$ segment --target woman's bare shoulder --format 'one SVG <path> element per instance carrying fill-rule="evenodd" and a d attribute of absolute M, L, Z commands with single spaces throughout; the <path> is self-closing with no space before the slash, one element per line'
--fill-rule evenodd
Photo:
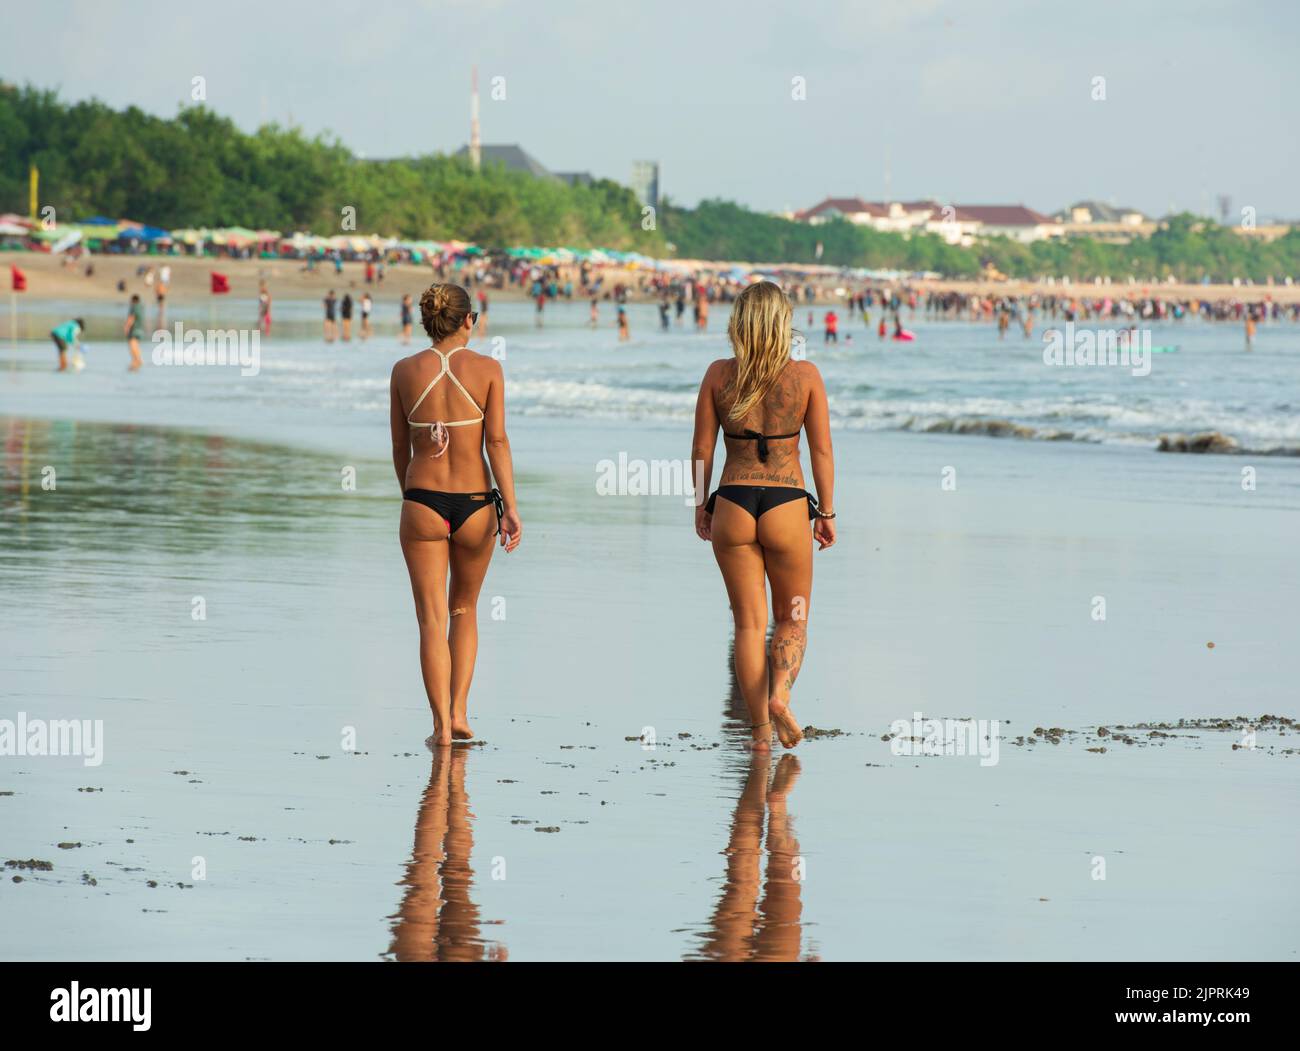
<path fill-rule="evenodd" d="M 721 358 L 714 361 L 708 366 L 704 375 L 704 382 L 716 385 L 726 378 L 734 362 L 735 358 Z"/>
<path fill-rule="evenodd" d="M 823 380 L 819 369 L 812 361 L 805 358 L 798 360 L 792 361 L 793 371 L 805 385 L 810 384 L 816 386 L 822 384 Z"/>
<path fill-rule="evenodd" d="M 390 375 L 392 380 L 396 382 L 400 381 L 408 374 L 417 355 L 409 355 L 395 361 L 392 367 Z"/>
<path fill-rule="evenodd" d="M 495 355 L 474 350 L 467 347 L 464 352 L 470 367 L 474 370 L 475 374 L 490 377 L 501 375 L 503 371 L 500 361 Z"/>

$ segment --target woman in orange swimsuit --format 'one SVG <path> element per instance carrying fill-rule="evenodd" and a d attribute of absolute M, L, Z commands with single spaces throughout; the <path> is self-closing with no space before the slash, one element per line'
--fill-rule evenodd
<path fill-rule="evenodd" d="M 430 743 L 442 746 L 473 737 L 467 718 L 467 701 L 478 645 L 476 606 L 498 533 L 507 553 L 520 544 L 522 528 L 515 501 L 512 459 L 505 424 L 503 371 L 498 361 L 467 348 L 477 317 L 463 287 L 437 283 L 425 292 L 420 302 L 423 325 L 433 346 L 396 362 L 391 375 L 391 423 L 394 467 L 403 492 L 399 537 L 410 576 L 419 625 L 421 669 L 435 724 Z M 494 514 L 480 513 L 492 505 Z"/>
<path fill-rule="evenodd" d="M 700 498 L 709 488 L 718 433 L 722 429 L 727 453 L 718 490 L 696 509 L 696 533 L 711 543 L 727 589 L 735 625 L 734 657 L 736 678 L 751 715 L 753 749 L 769 751 L 773 725 L 783 746 L 795 747 L 804 734 L 790 709 L 790 693 L 805 656 L 812 576 L 812 541 L 824 550 L 836 542 L 833 503 L 834 470 L 827 399 L 821 375 L 812 362 L 791 360 L 792 306 L 778 286 L 765 280 L 747 287 L 736 300 L 727 332 L 735 357 L 713 362 L 706 371 L 697 402 L 692 456 Z M 806 491 L 798 444 L 801 429 L 807 433 L 816 497 Z M 775 624 L 769 648 L 766 641 L 768 582 Z"/>

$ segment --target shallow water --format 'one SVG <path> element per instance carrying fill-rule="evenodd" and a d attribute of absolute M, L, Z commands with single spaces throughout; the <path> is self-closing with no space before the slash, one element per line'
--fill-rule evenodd
<path fill-rule="evenodd" d="M 937 435 L 837 432 L 841 544 L 817 557 L 809 653 L 794 705 L 805 722 L 846 731 L 765 760 L 748 757 L 729 669 L 729 617 L 720 582 L 681 497 L 597 497 L 594 465 L 605 457 L 682 457 L 690 434 L 675 421 L 518 415 L 512 428 L 527 535 L 518 552 L 494 557 L 480 605 L 481 649 L 469 714 L 484 744 L 437 760 L 421 744 L 429 729 L 404 568 L 395 541 L 398 492 L 386 455 L 385 415 L 304 369 L 267 369 L 255 391 L 195 368 L 122 375 L 98 367 L 78 375 L 53 377 L 22 360 L 1 380 L 0 717 L 104 719 L 104 763 L 88 768 L 80 758 L 0 758 L 0 860 L 49 860 L 54 868 L 0 881 L 4 955 L 11 958 L 964 959 L 1294 959 L 1300 916 L 1293 898 L 1300 858 L 1293 834 L 1300 778 L 1295 733 L 1261 729 L 1258 748 L 1233 750 L 1237 732 L 1203 731 L 1090 753 L 1099 736 L 1016 746 L 1038 726 L 1080 730 L 1148 720 L 1296 713 L 1294 613 L 1300 582 L 1294 548 L 1300 465 L 1295 459 L 1167 456 L 1139 449 Z M 881 737 L 914 713 L 1001 721 L 1000 760 L 896 755 Z M 362 349 L 285 348 L 333 376 L 384 372 L 393 348 Z M 1257 490 L 1241 489 L 1242 465 L 1258 468 Z M 521 329 L 509 369 L 533 348 Z M 940 488 L 943 467 L 957 468 L 957 491 Z M 57 489 L 42 489 L 42 467 L 55 467 Z M 1097 595 L 1108 601 L 1105 622 L 1090 616 Z"/>
<path fill-rule="evenodd" d="M 807 353 L 827 377 L 833 425 L 843 429 L 1014 433 L 1037 440 L 1115 443 L 1153 448 L 1161 434 L 1220 432 L 1250 450 L 1300 453 L 1300 323 L 1264 322 L 1248 354 L 1240 324 L 1187 321 L 1150 325 L 1150 344 L 1179 349 L 1150 355 L 1151 373 L 1143 377 L 1124 367 L 1048 367 L 1043 360 L 1043 332 L 1065 322 L 1041 318 L 1032 340 L 1013 332 L 1000 341 L 994 325 L 903 316 L 918 338 L 912 344 L 881 340 L 865 325 L 844 323 L 839 345 L 822 343 L 820 308 L 807 328 Z M 126 361 L 117 315 L 101 308 L 88 316 L 91 366 L 75 386 L 23 379 L 32 397 L 55 415 L 101 418 L 104 405 L 129 397 L 134 420 L 174 424 L 218 422 L 264 436 L 252 419 L 274 412 L 285 436 L 309 436 L 317 448 L 324 433 L 386 413 L 388 368 L 394 356 L 396 305 L 376 303 L 376 336 L 367 344 L 322 343 L 315 303 L 277 303 L 275 337 L 262 343 L 262 375 L 242 378 L 238 369 L 156 369 L 148 382 L 116 374 Z M 704 365 L 725 353 L 726 309 L 714 308 L 708 333 L 675 326 L 661 332 L 653 304 L 630 304 L 631 342 L 616 342 L 613 305 L 602 302 L 598 329 L 587 327 L 588 304 L 576 301 L 548 307 L 543 328 L 536 328 L 528 303 L 497 303 L 491 309 L 492 328 L 476 345 L 501 357 L 509 378 L 512 410 L 517 416 L 659 422 L 689 426 Z M 49 304 L 20 318 L 21 351 L 0 351 L 0 363 L 47 370 L 54 358 L 47 329 L 79 308 L 72 304 Z M 202 306 L 175 305 L 162 326 L 169 331 L 178 320 L 204 328 L 248 326 L 256 316 L 255 304 L 223 300 Z M 795 324 L 806 325 L 808 310 L 799 309 Z"/>

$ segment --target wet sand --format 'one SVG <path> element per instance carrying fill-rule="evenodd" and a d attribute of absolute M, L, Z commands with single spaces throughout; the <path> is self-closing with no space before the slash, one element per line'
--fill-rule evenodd
<path fill-rule="evenodd" d="M 342 420 L 307 436 L 266 420 L 267 437 L 40 417 L 28 396 L 0 424 L 5 453 L 0 534 L 0 717 L 103 718 L 106 758 L 95 768 L 76 758 L 0 758 L 0 863 L 49 862 L 50 869 L 8 866 L 0 887 L 7 959 L 1294 959 L 1300 922 L 1294 896 L 1300 861 L 1291 830 L 1300 794 L 1295 728 L 1258 717 L 1296 714 L 1294 523 L 1300 504 L 1300 463 L 1269 462 L 1257 493 L 1242 494 L 1233 458 L 1135 456 L 1128 450 L 923 435 L 837 433 L 841 544 L 818 556 L 808 658 L 794 701 L 804 721 L 842 734 L 810 737 L 792 756 L 748 757 L 728 667 L 729 611 L 708 549 L 695 538 L 681 498 L 596 497 L 593 462 L 608 455 L 679 456 L 688 437 L 672 426 L 519 418 L 513 428 L 528 537 L 519 552 L 493 559 L 480 611 L 482 641 L 470 712 L 481 744 L 431 757 L 407 581 L 395 541 L 397 496 L 381 433 L 368 445 Z M 1002 721 L 1000 760 L 894 754 L 889 727 L 916 714 Z M 1177 728 L 1177 721 L 1243 716 L 1258 727 L 1254 749 L 1241 748 L 1242 726 Z M 57 491 L 40 489 L 41 466 L 59 465 Z M 357 491 L 340 489 L 340 464 L 357 466 Z M 940 490 L 943 466 L 958 466 L 958 491 Z M 1107 597 L 1106 621 L 1090 617 L 1095 595 Z M 6 407 L 29 379 L 9 376 Z"/>

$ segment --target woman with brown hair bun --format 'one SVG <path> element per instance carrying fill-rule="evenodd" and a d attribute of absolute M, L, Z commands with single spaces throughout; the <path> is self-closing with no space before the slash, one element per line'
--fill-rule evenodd
<path fill-rule="evenodd" d="M 468 349 L 477 316 L 463 287 L 435 283 L 420 299 L 422 323 L 433 345 L 394 364 L 390 383 L 393 460 L 403 497 L 399 536 L 410 576 L 419 625 L 421 670 L 434 721 L 433 745 L 444 746 L 473 737 L 467 718 L 467 700 L 477 652 L 477 601 L 498 534 L 507 553 L 519 545 L 523 527 L 516 507 L 511 453 L 505 426 L 503 369 L 495 359 Z M 491 505 L 494 514 L 480 513 Z"/>
<path fill-rule="evenodd" d="M 810 604 L 813 539 L 825 550 L 836 542 L 833 505 L 834 472 L 827 398 L 821 375 L 812 362 L 792 360 L 792 307 L 778 285 L 765 281 L 748 286 L 737 298 L 727 332 L 735 357 L 713 362 L 707 370 L 698 396 L 692 454 L 697 490 L 696 532 L 711 543 L 727 589 L 735 625 L 734 658 L 736 678 L 751 715 L 753 749 L 769 751 L 773 725 L 783 746 L 795 747 L 804 735 L 790 708 L 790 692 L 804 660 Z M 725 440 L 726 456 L 718 490 L 703 502 L 710 483 L 719 428 Z M 807 433 L 816 497 L 806 491 L 798 444 L 801 429 Z M 770 581 L 775 628 L 767 651 L 767 585 Z"/>

